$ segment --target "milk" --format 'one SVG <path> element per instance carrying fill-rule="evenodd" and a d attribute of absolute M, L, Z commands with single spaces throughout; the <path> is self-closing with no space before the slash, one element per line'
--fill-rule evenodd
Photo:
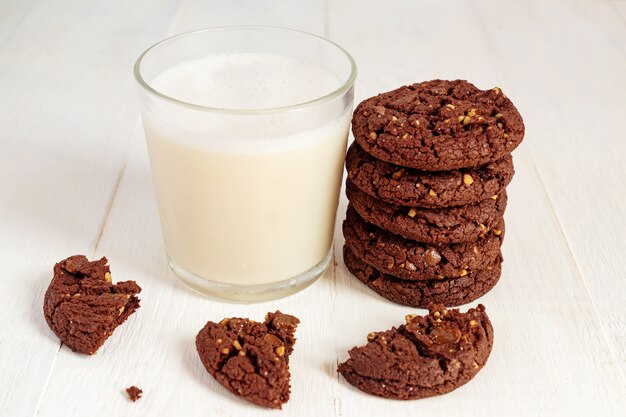
<path fill-rule="evenodd" d="M 261 112 L 251 115 L 229 112 L 179 109 L 172 105 L 144 112 L 143 117 L 150 160 L 167 253 L 170 259 L 192 274 L 216 282 L 246 286 L 277 282 L 292 278 L 319 264 L 327 255 L 331 246 L 350 117 L 350 108 L 339 117 L 326 118 L 322 111 L 307 109 L 284 112 Z M 273 54 L 242 53 L 209 56 L 183 62 L 160 73 L 150 83 L 155 90 L 181 101 L 204 106 L 241 110 L 276 108 L 309 101 L 330 93 L 341 84 L 336 77 L 321 67 L 303 60 Z"/>

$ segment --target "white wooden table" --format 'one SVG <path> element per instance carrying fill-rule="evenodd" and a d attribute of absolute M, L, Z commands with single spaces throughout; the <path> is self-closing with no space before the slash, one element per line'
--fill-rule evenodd
<path fill-rule="evenodd" d="M 298 315 L 302 321 L 292 362 L 292 397 L 280 416 L 626 416 L 626 72 L 626 0 L 508 0 L 305 1 L 179 0 L 88 1 L 0 0 L 0 334 L 0 416 L 244 416 L 279 415 L 249 404 L 228 393 L 205 372 L 195 353 L 194 336 L 206 321 L 234 315 L 262 318 L 266 311 L 278 309 Z M 142 50 L 168 34 L 215 25 L 254 24 L 285 26 L 324 35 L 346 47 L 359 63 L 356 101 L 401 85 L 434 78 L 467 78 L 483 88 L 499 86 L 515 101 L 527 124 L 526 140 L 514 155 L 517 174 L 509 189 L 503 277 L 495 289 L 482 298 L 494 323 L 496 341 L 489 362 L 471 383 L 445 396 L 407 403 L 366 396 L 337 376 L 336 367 L 354 344 L 362 344 L 369 331 L 386 329 L 401 322 L 412 309 L 387 302 L 351 278 L 340 257 L 342 237 L 337 231 L 335 267 L 312 287 L 290 298 L 254 305 L 238 305 L 203 299 L 180 286 L 167 269 L 131 72 L 134 60 Z M 42 318 L 42 299 L 55 261 L 76 253 L 109 258 L 115 279 L 136 279 L 143 288 L 141 309 L 92 357 L 80 356 L 61 346 Z M 122 389 L 133 384 L 144 389 L 144 397 L 135 404 L 128 401 Z M 342 199 L 337 225 L 346 210 Z"/>

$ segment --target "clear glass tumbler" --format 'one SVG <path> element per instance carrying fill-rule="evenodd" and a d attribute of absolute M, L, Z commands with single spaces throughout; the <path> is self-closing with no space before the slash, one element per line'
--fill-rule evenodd
<path fill-rule="evenodd" d="M 169 263 L 174 274 L 187 286 L 203 294 L 236 301 L 260 301 L 292 294 L 308 286 L 324 273 L 331 261 L 334 226 L 353 101 L 353 87 L 357 70 L 353 58 L 339 46 L 321 37 L 293 30 L 265 27 L 223 27 L 196 31 L 170 37 L 147 49 L 137 60 L 133 71 L 139 86 L 139 99 L 163 234 Z M 215 79 L 204 79 L 207 68 L 220 67 Z M 246 81 L 265 73 L 262 87 Z M 198 98 L 206 84 L 215 84 L 207 97 Z M 326 77 L 323 84 L 310 75 L 324 72 Z"/>

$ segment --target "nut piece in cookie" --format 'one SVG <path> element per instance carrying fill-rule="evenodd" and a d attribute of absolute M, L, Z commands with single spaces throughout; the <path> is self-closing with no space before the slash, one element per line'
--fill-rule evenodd
<path fill-rule="evenodd" d="M 241 318 L 226 318 L 217 323 L 209 321 L 196 337 L 196 347 L 201 360 L 207 371 L 221 384 L 234 394 L 261 406 L 280 409 L 289 399 L 290 385 L 289 358 L 295 343 L 294 334 L 299 321 L 296 317 L 277 311 L 266 315 L 265 321 L 261 323 Z"/>
<path fill-rule="evenodd" d="M 133 281 L 124 281 L 113 285 L 109 266 L 105 257 L 91 263 L 84 255 L 74 255 L 54 265 L 54 276 L 44 296 L 44 316 L 50 328 L 64 344 L 74 351 L 85 354 L 94 354 L 119 325 L 123 322 L 139 308 L 139 300 L 136 296 L 142 289 Z"/>
<path fill-rule="evenodd" d="M 465 314 L 456 309 L 447 310 L 441 305 L 432 304 L 429 309 L 429 314 L 425 316 L 407 315 L 405 324 L 386 331 L 368 333 L 366 345 L 349 350 L 350 359 L 339 365 L 338 370 L 350 384 L 367 393 L 387 398 L 398 399 L 416 399 L 448 393 L 471 380 L 486 363 L 493 344 L 493 328 L 482 304 L 470 309 Z"/>

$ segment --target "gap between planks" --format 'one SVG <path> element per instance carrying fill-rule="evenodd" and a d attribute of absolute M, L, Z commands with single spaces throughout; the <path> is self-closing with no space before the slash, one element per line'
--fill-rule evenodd
<path fill-rule="evenodd" d="M 125 172 L 127 164 L 136 141 L 137 129 L 140 128 L 141 120 L 140 118 L 131 133 L 131 142 L 127 152 L 123 160 L 123 163 L 115 181 L 110 197 L 108 200 L 104 215 L 97 233 L 97 236 L 93 245 L 93 249 L 91 253 L 91 260 L 95 257 L 97 250 L 118 192 L 119 188 Z M 61 341 L 54 356 L 42 391 L 38 399 L 35 409 L 34 417 L 39 415 L 40 408 L 47 394 L 49 384 L 55 369 L 63 343 Z"/>
<path fill-rule="evenodd" d="M 585 292 L 593 313 L 600 324 L 602 322 L 600 313 L 594 300 L 586 280 L 565 232 L 555 206 L 545 184 L 541 171 L 536 164 L 533 150 L 531 146 L 529 154 L 532 164 L 532 166 L 541 182 L 542 188 L 549 204 L 553 215 L 557 223 L 559 232 L 564 242 L 574 267 L 576 277 L 582 281 Z M 603 338 L 604 345 L 608 347 L 613 362 L 619 364 L 619 356 L 609 337 L 604 325 L 599 325 L 600 331 Z M 622 382 L 626 381 L 626 375 L 623 367 L 618 367 L 618 377 Z"/>
<path fill-rule="evenodd" d="M 131 153 L 136 143 L 141 127 L 141 118 L 140 116 L 134 128 L 131 133 L 131 142 L 123 161 L 123 163 L 115 181 L 111 195 L 107 203 L 106 209 L 95 239 L 92 252 L 92 258 L 95 256 L 106 227 L 109 217 L 118 194 L 119 189 L 124 176 Z M 47 393 L 59 356 L 63 344 L 59 342 L 59 346 L 55 354 L 42 391 L 37 402 L 35 410 L 34 417 L 38 415 Z M 176 0 L 176 7 L 164 37 L 172 36 L 176 28 L 180 26 L 182 17 L 184 14 L 183 0 Z M 333 310 L 335 312 L 337 291 L 336 278 L 336 273 L 337 265 L 335 252 L 333 247 L 331 293 Z M 329 29 L 329 0 L 324 0 L 324 13 L 323 36 L 327 38 Z M 338 390 L 336 386 L 333 392 L 333 406 L 335 417 L 341 417 L 341 400 L 338 395 Z M 25 13 L 12 31 L 14 34 L 16 28 L 21 24 L 27 14 Z M 32 8 L 33 1 L 28 9 Z M 4 41 L 0 47 L 6 43 Z"/>
<path fill-rule="evenodd" d="M 97 237 L 93 246 L 93 250 L 91 258 L 93 259 L 96 255 L 97 250 L 100 242 L 109 217 L 112 208 L 119 189 L 120 184 L 124 175 L 130 154 L 134 145 L 135 139 L 134 140 L 135 134 L 133 134 L 129 148 L 129 150 L 123 161 L 122 167 L 116 178 L 111 195 L 108 201 L 104 216 L 97 233 Z"/>
<path fill-rule="evenodd" d="M 330 301 L 333 318 L 336 314 L 337 298 L 337 266 L 336 239 L 333 237 L 332 255 L 331 264 L 332 269 L 331 286 L 330 284 L 331 299 Z M 332 394 L 333 410 L 335 417 L 342 417 L 341 406 L 341 399 L 339 395 L 339 377 L 337 373 L 336 384 L 332 384 Z M 335 357 L 337 365 L 339 364 L 338 353 L 339 352 L 335 351 Z M 335 219 L 335 230 L 337 226 L 336 217 Z M 325 24 L 325 31 L 329 27 Z M 339 193 L 343 192 L 342 188 Z"/>
<path fill-rule="evenodd" d="M 586 296 L 588 300 L 595 318 L 601 323 L 601 316 L 580 266 L 564 229 L 556 207 L 545 183 L 541 170 L 536 162 L 533 147 L 528 142 L 529 150 L 528 155 L 529 155 L 532 168 L 536 173 L 541 183 L 541 187 L 543 192 L 546 197 L 553 215 L 556 221 L 560 235 L 565 244 L 575 271 L 575 276 L 582 281 Z M 504 70 L 496 58 L 491 40 L 488 34 L 483 28 L 480 15 L 471 7 L 470 12 L 474 15 L 474 19 L 486 46 L 485 51 L 490 58 L 491 64 L 499 75 L 499 79 L 503 79 Z M 605 346 L 607 346 L 613 363 L 620 364 L 618 353 L 612 343 L 605 326 L 600 325 L 600 332 Z M 614 0 L 608 2 L 620 18 L 626 27 L 626 22 L 615 4 Z M 626 375 L 624 367 L 618 367 L 618 377 L 622 382 L 626 382 Z"/>
<path fill-rule="evenodd" d="M 61 341 L 54 356 L 54 357 L 47 376 L 45 382 L 44 386 L 41 392 L 36 405 L 35 410 L 34 416 L 39 415 L 39 411 L 44 399 L 48 389 L 49 384 L 52 378 L 53 372 L 56 366 L 60 351 L 63 345 Z"/>

